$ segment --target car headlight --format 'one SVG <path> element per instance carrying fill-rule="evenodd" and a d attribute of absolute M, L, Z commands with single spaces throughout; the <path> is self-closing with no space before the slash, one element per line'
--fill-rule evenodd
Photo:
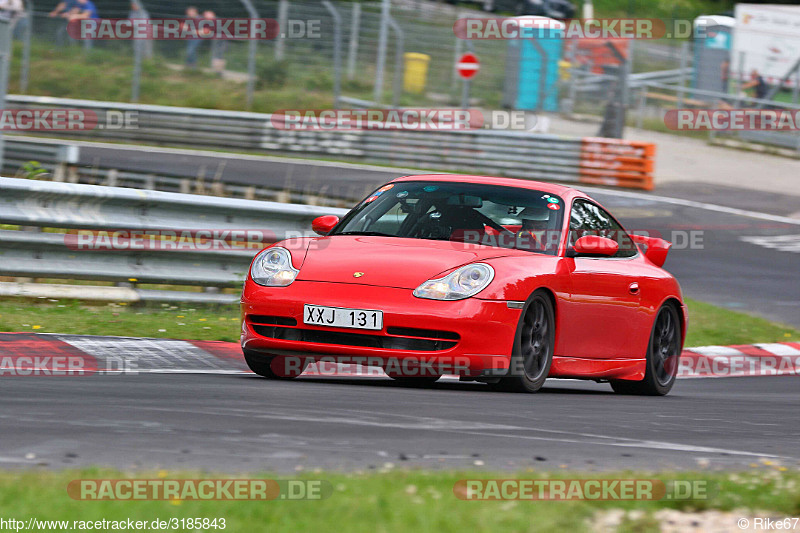
<path fill-rule="evenodd" d="M 287 249 L 280 247 L 274 247 L 260 252 L 253 262 L 250 273 L 251 279 L 256 283 L 260 285 L 281 287 L 290 285 L 295 279 L 299 271 L 292 266 L 291 255 Z"/>
<path fill-rule="evenodd" d="M 474 263 L 460 268 L 444 277 L 427 281 L 414 290 L 414 296 L 421 298 L 440 300 L 459 300 L 473 296 L 487 287 L 494 277 L 494 271 L 491 266 L 483 263 Z"/>

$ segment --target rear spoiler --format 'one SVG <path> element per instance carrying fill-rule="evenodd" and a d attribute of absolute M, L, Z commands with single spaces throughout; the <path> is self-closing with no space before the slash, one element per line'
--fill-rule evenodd
<path fill-rule="evenodd" d="M 646 246 L 646 250 L 644 253 L 645 257 L 658 267 L 662 267 L 664 264 L 672 243 L 663 239 L 652 237 L 648 237 L 643 235 L 631 234 L 630 237 L 637 244 Z"/>

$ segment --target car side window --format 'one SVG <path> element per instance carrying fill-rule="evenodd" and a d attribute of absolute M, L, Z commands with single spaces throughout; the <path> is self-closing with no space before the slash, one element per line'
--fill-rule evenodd
<path fill-rule="evenodd" d="M 596 235 L 615 240 L 619 245 L 619 251 L 612 257 L 619 258 L 631 257 L 637 254 L 637 248 L 627 233 L 608 212 L 593 203 L 583 200 L 576 200 L 573 204 L 570 217 L 569 240 L 569 246 L 573 246 L 577 239 L 586 235 Z"/>

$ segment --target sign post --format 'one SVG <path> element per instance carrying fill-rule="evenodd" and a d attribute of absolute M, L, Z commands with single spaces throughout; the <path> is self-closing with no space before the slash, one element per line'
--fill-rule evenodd
<path fill-rule="evenodd" d="M 459 59 L 456 66 L 456 69 L 459 75 L 463 80 L 463 86 L 461 107 L 468 110 L 469 104 L 470 79 L 478 73 L 480 66 L 478 59 L 473 53 L 464 53 Z"/>

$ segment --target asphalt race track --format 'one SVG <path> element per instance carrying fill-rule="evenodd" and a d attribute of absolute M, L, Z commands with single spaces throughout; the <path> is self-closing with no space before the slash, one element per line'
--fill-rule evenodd
<path fill-rule="evenodd" d="M 244 374 L 142 374 L 134 375 L 100 375 L 81 377 L 0 377 L 0 463 L 9 468 L 36 466 L 60 468 L 88 465 L 153 468 L 201 468 L 221 471 L 288 470 L 322 468 L 350 470 L 402 467 L 513 469 L 534 468 L 592 470 L 698 468 L 747 468 L 764 457 L 792 467 L 800 464 L 800 419 L 797 415 L 800 393 L 796 376 L 680 380 L 667 398 L 616 396 L 607 384 L 550 380 L 538 395 L 495 393 L 482 384 L 440 382 L 428 389 L 405 388 L 385 378 L 301 378 L 294 382 L 275 382 Z M 629 229 L 655 232 L 676 243 L 665 266 L 678 277 L 687 296 L 741 309 L 800 327 L 799 220 L 784 218 L 800 211 L 800 200 L 740 190 L 664 188 L 656 192 L 673 198 L 605 190 L 595 194 Z M 298 180 L 311 175 L 355 188 L 385 182 L 402 172 L 348 168 L 304 163 L 307 168 L 292 173 Z M 252 160 L 226 163 L 223 179 L 236 174 L 251 184 L 284 186 L 288 163 Z M 175 155 L 121 151 L 115 156 L 136 159 L 141 166 L 180 167 Z M 112 157 L 82 149 L 84 158 Z M 209 155 L 209 166 L 220 158 Z M 721 208 L 692 202 L 708 202 Z"/>
<path fill-rule="evenodd" d="M 630 468 L 746 468 L 764 458 L 789 466 L 800 465 L 800 417 L 796 416 L 800 393 L 796 377 L 708 379 L 679 380 L 670 396 L 659 398 L 616 396 L 607 384 L 550 380 L 541 393 L 530 395 L 491 392 L 484 384 L 438 383 L 431 389 L 409 389 L 386 379 L 301 378 L 293 382 L 274 382 L 251 375 L 172 375 L 142 374 L 123 376 L 0 378 L 3 408 L 0 414 L 0 462 L 7 468 L 39 465 L 51 468 L 108 465 L 124 468 L 197 468 L 232 472 L 262 470 L 286 472 L 300 468 L 363 469 L 402 467 L 512 469 L 532 468 L 594 470 Z"/>
<path fill-rule="evenodd" d="M 800 269 L 800 218 L 786 218 L 800 212 L 800 198 L 788 195 L 716 186 L 683 184 L 657 188 L 655 194 L 618 192 L 614 190 L 579 187 L 594 195 L 617 216 L 628 230 L 642 230 L 661 235 L 675 243 L 665 267 L 677 277 L 687 296 L 736 309 L 748 310 L 768 318 L 800 327 L 800 285 L 797 274 Z M 203 173 L 207 177 L 219 173 L 223 182 L 279 188 L 324 190 L 336 196 L 361 198 L 370 187 L 376 187 L 398 176 L 413 173 L 403 170 L 288 159 L 230 155 L 170 149 L 154 149 L 83 143 L 81 147 L 81 164 L 190 177 Z M 760 214 L 763 219 L 685 205 L 690 202 L 700 202 Z M 676 199 L 677 203 L 665 201 L 665 196 Z M 700 246 L 691 247 L 689 239 Z"/>

